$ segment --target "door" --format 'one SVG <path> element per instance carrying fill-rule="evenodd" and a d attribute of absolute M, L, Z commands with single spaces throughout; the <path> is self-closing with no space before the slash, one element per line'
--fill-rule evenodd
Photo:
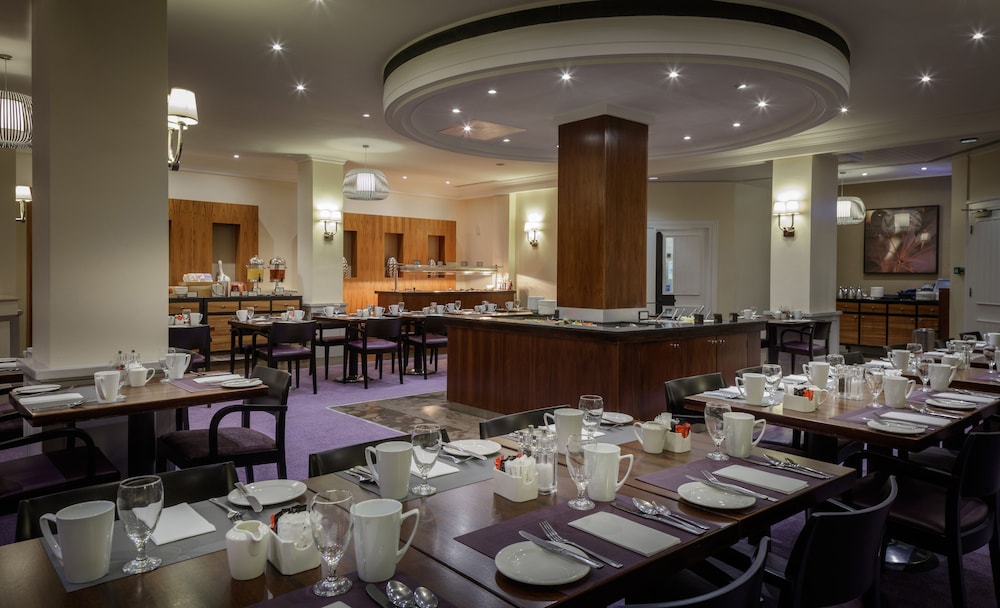
<path fill-rule="evenodd" d="M 969 213 L 971 228 L 966 248 L 966 281 L 967 285 L 965 319 L 965 326 L 959 330 L 979 330 L 983 332 L 1000 332 L 1000 267 L 997 263 L 997 253 L 1000 249 L 1000 210 L 984 211 Z M 985 217 L 977 218 L 977 214 Z"/>
<path fill-rule="evenodd" d="M 715 308 L 715 284 L 716 270 L 715 265 L 714 226 L 705 224 L 691 225 L 679 225 L 663 224 L 658 226 L 653 225 L 649 228 L 653 232 L 650 249 L 651 265 L 647 287 L 647 302 L 656 303 L 658 313 L 660 304 L 672 302 L 676 306 L 690 309 L 701 306 L 707 315 Z"/>

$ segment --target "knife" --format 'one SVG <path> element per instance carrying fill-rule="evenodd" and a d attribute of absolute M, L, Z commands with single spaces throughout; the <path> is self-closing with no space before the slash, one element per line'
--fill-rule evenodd
<path fill-rule="evenodd" d="M 765 467 L 788 471 L 819 479 L 830 479 L 831 476 L 809 468 L 800 465 L 784 464 L 774 464 L 749 458 L 744 458 L 743 460 L 749 463 Z"/>
<path fill-rule="evenodd" d="M 234 485 L 238 491 L 246 500 L 251 509 L 256 513 L 262 513 L 263 507 L 259 499 L 251 494 L 241 482 L 237 481 Z"/>
<path fill-rule="evenodd" d="M 684 531 L 694 535 L 700 535 L 705 533 L 705 530 L 699 529 L 689 525 L 681 521 L 656 515 L 647 514 L 630 509 L 616 502 L 612 502 L 611 506 L 630 514 L 662 523 Z"/>
<path fill-rule="evenodd" d="M 519 535 L 548 551 L 554 552 L 570 558 L 585 564 L 593 568 L 603 568 L 604 564 L 564 548 L 552 542 L 542 539 L 524 531 L 519 531 Z"/>
<path fill-rule="evenodd" d="M 476 453 L 461 447 L 453 443 L 448 443 L 443 446 L 457 451 L 463 454 L 481 460 L 487 460 L 486 456 Z"/>
<path fill-rule="evenodd" d="M 368 584 L 366 587 L 367 594 L 378 604 L 383 608 L 393 608 L 387 596 L 373 584 Z"/>
<path fill-rule="evenodd" d="M 692 481 L 697 481 L 724 491 L 750 496 L 766 500 L 772 502 L 778 502 L 778 499 L 765 494 L 754 491 L 737 485 L 721 482 L 713 482 L 706 479 L 696 477 L 689 475 L 685 476 Z"/>

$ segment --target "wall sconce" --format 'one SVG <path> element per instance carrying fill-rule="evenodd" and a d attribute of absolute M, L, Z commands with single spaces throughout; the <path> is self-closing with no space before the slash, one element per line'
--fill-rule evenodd
<path fill-rule="evenodd" d="M 177 88 L 172 88 L 168 96 L 168 114 L 167 118 L 168 138 L 168 167 L 174 171 L 179 170 L 183 141 L 183 132 L 190 127 L 198 124 L 198 113 L 195 94 L 189 90 Z"/>
<path fill-rule="evenodd" d="M 324 240 L 332 240 L 337 233 L 339 224 L 342 219 L 342 214 L 340 210 L 323 209 L 319 211 L 320 222 L 321 220 L 323 224 L 324 234 Z M 334 228 L 332 232 L 329 229 L 328 225 L 330 222 L 334 222 Z"/>
<path fill-rule="evenodd" d="M 30 187 L 18 185 L 15 191 L 15 199 L 18 204 L 19 210 L 19 215 L 14 220 L 22 223 L 26 222 L 26 204 L 32 200 L 32 195 Z"/>
<path fill-rule="evenodd" d="M 793 237 L 795 234 L 794 221 L 795 215 L 799 213 L 799 202 L 794 200 L 780 201 L 774 203 L 773 210 L 773 215 L 778 217 L 778 227 L 782 229 L 784 237 Z"/>
<path fill-rule="evenodd" d="M 528 243 L 533 247 L 538 247 L 538 234 L 541 230 L 539 222 L 526 222 L 524 229 L 527 236 Z"/>

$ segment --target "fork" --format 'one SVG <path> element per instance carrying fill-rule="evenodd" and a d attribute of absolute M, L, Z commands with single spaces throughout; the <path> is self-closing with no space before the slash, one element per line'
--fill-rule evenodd
<path fill-rule="evenodd" d="M 232 508 L 218 499 L 213 497 L 214 498 L 209 498 L 209 501 L 214 504 L 227 511 L 227 518 L 231 521 L 241 520 L 242 518 L 243 512 Z"/>
<path fill-rule="evenodd" d="M 688 524 L 704 530 L 710 530 L 711 528 L 706 525 L 673 512 L 664 505 L 654 500 L 650 502 L 662 516 L 674 518 Z"/>
<path fill-rule="evenodd" d="M 727 489 L 731 492 L 752 496 L 766 500 L 770 502 L 778 502 L 776 498 L 741 486 L 721 481 L 708 470 L 702 470 L 704 477 L 711 484 L 723 489 Z"/>
<path fill-rule="evenodd" d="M 538 522 L 546 536 L 552 541 L 566 544 L 577 548 L 591 556 L 598 559 L 607 564 L 615 568 L 622 568 L 623 564 L 598 553 L 574 542 L 567 540 L 557 533 L 553 526 L 546 520 Z"/>
<path fill-rule="evenodd" d="M 444 455 L 455 463 L 457 464 L 461 464 L 466 462 L 473 458 L 473 456 L 468 456 L 461 458 L 455 456 L 451 454 L 441 452 L 439 455 Z"/>

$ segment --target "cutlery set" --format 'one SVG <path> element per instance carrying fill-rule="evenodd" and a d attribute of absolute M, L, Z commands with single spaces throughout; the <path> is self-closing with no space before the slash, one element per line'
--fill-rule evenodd
<path fill-rule="evenodd" d="M 750 458 L 743 459 L 744 461 L 761 466 L 780 469 L 819 479 L 829 479 L 835 476 L 828 473 L 814 469 L 798 463 L 789 458 L 782 460 L 775 458 L 767 453 L 762 453 L 766 461 L 762 461 Z"/>
<path fill-rule="evenodd" d="M 644 513 L 636 507 L 636 510 L 631 509 L 617 502 L 610 503 L 612 507 L 636 516 L 665 524 L 689 533 L 695 535 L 699 535 L 704 534 L 705 530 L 695 527 L 676 519 L 657 514 Z"/>
<path fill-rule="evenodd" d="M 377 604 L 383 608 L 437 608 L 439 602 L 437 596 L 427 588 L 422 586 L 412 590 L 402 582 L 395 580 L 389 580 L 386 584 L 384 592 L 373 584 L 367 584 L 366 592 Z"/>
<path fill-rule="evenodd" d="M 686 477 L 691 480 L 698 481 L 715 488 L 721 490 L 753 497 L 773 502 L 778 502 L 777 498 L 734 484 L 721 481 L 709 471 L 703 470 L 704 479 L 688 475 Z"/>

